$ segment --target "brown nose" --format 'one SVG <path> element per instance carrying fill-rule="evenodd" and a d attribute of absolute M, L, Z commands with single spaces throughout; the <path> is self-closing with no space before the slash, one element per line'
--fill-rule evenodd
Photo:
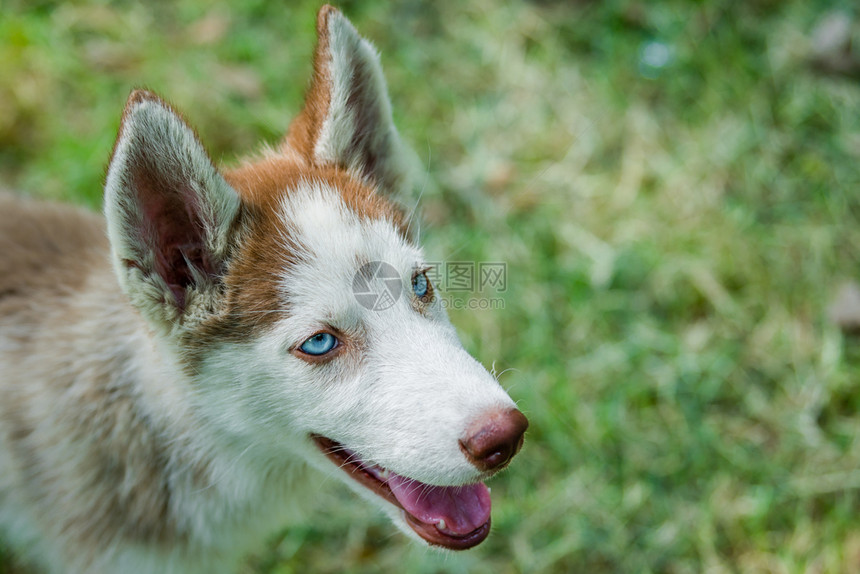
<path fill-rule="evenodd" d="M 482 471 L 492 471 L 499 470 L 505 466 L 519 450 L 523 443 L 524 433 L 528 426 L 528 420 L 518 409 L 495 409 L 487 412 L 480 416 L 468 427 L 464 437 L 459 441 L 460 447 L 468 460 L 477 468 Z"/>

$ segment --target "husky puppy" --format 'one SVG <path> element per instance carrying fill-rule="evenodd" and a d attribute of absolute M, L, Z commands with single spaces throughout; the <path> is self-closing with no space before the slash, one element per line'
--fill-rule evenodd
<path fill-rule="evenodd" d="M 280 145 L 230 170 L 215 167 L 192 129 L 167 103 L 149 91 L 134 91 L 128 99 L 106 177 L 104 218 L 79 209 L 0 195 L 0 535 L 19 557 L 54 573 L 226 573 L 284 522 L 292 499 L 304 495 L 290 469 L 306 463 L 338 478 L 386 511 L 400 529 L 424 543 L 461 550 L 484 541 L 490 529 L 490 495 L 482 481 L 506 466 L 521 445 L 528 422 L 492 376 L 462 348 L 427 275 L 427 264 L 395 199 L 409 187 L 408 155 L 394 126 L 377 52 L 337 10 L 325 5 L 318 14 L 313 79 L 303 108 Z M 384 306 L 356 296 L 360 293 L 387 295 Z"/>

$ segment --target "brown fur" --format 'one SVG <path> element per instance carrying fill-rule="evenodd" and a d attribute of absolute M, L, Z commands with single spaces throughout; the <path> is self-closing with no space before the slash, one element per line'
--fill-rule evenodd
<path fill-rule="evenodd" d="M 28 311 L 19 306 L 37 292 L 43 295 L 76 289 L 87 275 L 79 264 L 81 256 L 98 258 L 107 247 L 103 221 L 97 216 L 69 206 L 55 204 L 26 202 L 7 193 L 0 193 L 0 212 L 3 216 L 0 231 L 0 298 L 0 315 Z"/>
<path fill-rule="evenodd" d="M 283 147 L 297 151 L 307 164 L 312 164 L 314 147 L 330 104 L 330 95 L 332 83 L 328 64 L 329 30 L 328 26 L 330 17 L 338 11 L 327 5 L 321 8 L 318 14 L 316 27 L 318 39 L 313 61 L 313 73 L 309 90 L 306 95 L 304 108 L 291 124 Z"/>
<path fill-rule="evenodd" d="M 294 264 L 294 251 L 284 250 L 284 243 L 291 238 L 291 229 L 284 229 L 278 214 L 278 203 L 303 181 L 320 181 L 339 191 L 347 207 L 362 218 L 392 221 L 404 239 L 409 237 L 403 212 L 368 186 L 335 167 L 308 167 L 288 155 L 284 157 L 265 157 L 255 162 L 249 162 L 224 173 L 224 177 L 241 196 L 243 208 L 241 217 L 244 241 L 230 262 L 224 278 L 225 304 L 221 313 L 215 315 L 186 340 L 188 368 L 195 369 L 200 354 L 216 342 L 240 342 L 247 339 L 252 332 L 269 327 L 278 319 L 278 315 L 288 311 L 286 303 L 278 290 L 277 278 Z"/>

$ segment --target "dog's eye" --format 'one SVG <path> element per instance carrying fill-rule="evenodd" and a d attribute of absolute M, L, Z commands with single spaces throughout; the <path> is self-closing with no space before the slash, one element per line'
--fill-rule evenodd
<path fill-rule="evenodd" d="M 429 281 L 426 275 L 426 272 L 424 272 L 415 275 L 412 280 L 412 285 L 414 294 L 419 298 L 424 298 L 428 294 L 429 288 Z"/>
<path fill-rule="evenodd" d="M 312 336 L 303 343 L 299 348 L 303 352 L 309 355 L 318 356 L 323 355 L 333 350 L 338 345 L 338 339 L 332 334 L 325 332 L 321 332 Z"/>

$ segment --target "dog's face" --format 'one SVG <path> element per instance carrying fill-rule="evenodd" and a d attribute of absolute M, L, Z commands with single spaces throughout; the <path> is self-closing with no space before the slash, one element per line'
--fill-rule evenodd
<path fill-rule="evenodd" d="M 381 502 L 399 525 L 433 544 L 460 550 L 482 542 L 489 530 L 490 494 L 480 481 L 504 467 L 520 447 L 527 422 L 491 375 L 463 350 L 429 279 L 424 255 L 411 239 L 408 219 L 391 199 L 408 186 L 408 162 L 394 126 L 376 53 L 338 12 L 326 6 L 319 13 L 315 73 L 306 104 L 280 149 L 223 174 L 215 169 L 191 130 L 166 104 L 148 92 L 134 92 L 126 109 L 106 183 L 106 210 L 115 266 L 122 288 L 151 325 L 159 344 L 187 374 L 195 409 L 217 435 L 271 459 L 298 454 L 322 469 L 344 468 L 336 474 L 361 493 Z"/>

